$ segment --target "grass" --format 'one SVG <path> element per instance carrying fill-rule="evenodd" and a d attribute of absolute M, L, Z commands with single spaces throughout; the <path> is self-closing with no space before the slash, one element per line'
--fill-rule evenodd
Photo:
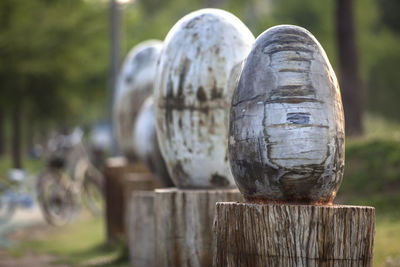
<path fill-rule="evenodd" d="M 23 166 L 29 176 L 35 176 L 41 172 L 44 168 L 45 164 L 44 160 L 40 159 L 33 159 L 26 157 L 23 162 Z M 0 156 L 0 180 L 5 179 L 7 178 L 8 172 L 12 167 L 11 157 L 9 156 Z"/>
<path fill-rule="evenodd" d="M 400 127 L 398 123 L 390 122 L 376 116 L 366 115 L 364 124 L 366 129 L 364 137 L 350 138 L 346 139 L 346 167 L 342 185 L 337 197 L 342 199 L 342 203 L 347 204 L 374 206 L 376 210 L 376 229 L 374 259 L 374 266 L 400 266 Z M 80 221 L 62 228 L 55 234 L 40 240 L 30 240 L 24 242 L 14 249 L 15 255 L 21 255 L 29 249 L 39 252 L 54 254 L 59 258 L 61 262 L 76 265 L 93 262 L 108 262 L 109 266 L 128 266 L 127 253 L 122 246 L 112 247 L 104 245 L 104 225 L 101 219 L 90 219 L 88 220 Z M 28 170 L 38 170 L 42 163 L 25 161 Z M 5 160 L 0 158 L 0 176 L 5 168 Z"/>
<path fill-rule="evenodd" d="M 374 266 L 400 266 L 400 150 L 400 127 L 399 123 L 391 122 L 376 116 L 366 114 L 364 122 L 365 128 L 365 136 L 346 139 L 346 153 L 345 172 L 342 185 L 338 193 L 338 198 L 341 198 L 343 204 L 374 206 L 376 213 L 376 230 L 374 256 Z"/>
<path fill-rule="evenodd" d="M 103 218 L 87 218 L 62 227 L 52 229 L 52 233 L 47 234 L 44 238 L 40 238 L 31 240 L 25 240 L 15 247 L 11 248 L 10 252 L 16 257 L 20 257 L 29 251 L 31 252 L 55 255 L 58 261 L 53 263 L 61 263 L 76 266 L 88 265 L 93 266 L 129 266 L 128 258 L 126 250 L 123 245 L 117 245 L 113 246 L 105 244 L 105 232 Z"/>
<path fill-rule="evenodd" d="M 387 119 L 377 115 L 367 113 L 364 116 L 363 122 L 364 128 L 364 135 L 361 137 L 354 137 L 346 138 L 346 141 L 352 143 L 363 142 L 376 139 L 386 139 L 400 141 L 400 127 L 399 123 L 391 120 L 387 120 Z"/>
<path fill-rule="evenodd" d="M 391 259 L 396 261 L 398 265 L 391 265 L 394 266 L 399 266 L 400 260 L 400 224 L 399 220 L 393 220 L 386 218 L 382 218 L 378 217 L 377 219 L 375 240 L 374 259 L 374 266 L 383 266 Z"/>
<path fill-rule="evenodd" d="M 106 244 L 105 235 L 105 227 L 103 218 L 85 218 L 65 226 L 51 229 L 49 234 L 42 238 L 23 240 L 8 251 L 16 257 L 20 257 L 29 252 L 49 254 L 56 256 L 57 260 L 55 263 L 62 263 L 74 266 L 90 265 L 91 266 L 129 266 L 129 263 L 127 250 L 124 246 L 120 245 L 111 246 Z M 45 160 L 25 158 L 23 164 L 30 178 L 35 178 L 45 167 Z M 5 179 L 9 170 L 12 166 L 10 157 L 1 156 L 0 159 L 0 180 Z"/>

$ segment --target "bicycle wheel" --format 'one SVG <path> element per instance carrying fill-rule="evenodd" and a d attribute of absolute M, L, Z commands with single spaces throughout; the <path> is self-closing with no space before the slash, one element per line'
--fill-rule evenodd
<path fill-rule="evenodd" d="M 101 173 L 93 166 L 89 164 L 85 172 L 83 183 L 82 198 L 86 206 L 92 214 L 96 216 L 101 215 L 104 209 L 104 198 L 103 181 L 104 179 Z"/>
<path fill-rule="evenodd" d="M 12 201 L 7 201 L 5 197 L 0 197 L 0 224 L 2 224 L 8 222 L 12 217 L 16 209 L 17 204 Z"/>
<path fill-rule="evenodd" d="M 45 218 L 48 223 L 56 226 L 63 225 L 69 222 L 79 214 L 79 203 L 77 195 L 74 191 L 72 183 L 66 174 L 58 171 L 48 170 L 39 177 L 37 190 L 39 202 L 41 209 Z"/>

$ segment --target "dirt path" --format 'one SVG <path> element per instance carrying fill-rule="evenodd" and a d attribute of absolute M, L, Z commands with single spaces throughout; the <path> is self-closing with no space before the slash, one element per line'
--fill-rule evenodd
<path fill-rule="evenodd" d="M 28 209 L 17 209 L 11 220 L 7 222 L 0 225 L 0 249 L 12 245 L 12 240 L 9 239 L 9 235 L 17 230 L 33 226 L 42 225 L 47 225 L 41 213 L 40 208 L 36 204 L 32 208 Z"/>
<path fill-rule="evenodd" d="M 30 209 L 19 209 L 10 221 L 4 224 L 0 225 L 0 267 L 14 267 L 27 266 L 31 267 L 54 266 L 67 266 L 65 265 L 60 265 L 55 263 L 57 259 L 55 256 L 44 254 L 39 254 L 31 252 L 24 253 L 24 255 L 17 257 L 8 252 L 6 249 L 22 241 L 30 239 L 37 239 L 44 238 L 53 232 L 55 228 L 46 224 L 44 219 L 38 206 L 36 205 Z"/>
<path fill-rule="evenodd" d="M 66 265 L 59 265 L 54 262 L 58 259 L 57 258 L 51 255 L 46 254 L 26 253 L 23 256 L 19 257 L 15 257 L 3 251 L 0 251 L 0 266 L 3 267 L 19 267 L 26 266 L 33 267 L 58 266 L 60 267 L 64 266 L 68 266 Z"/>

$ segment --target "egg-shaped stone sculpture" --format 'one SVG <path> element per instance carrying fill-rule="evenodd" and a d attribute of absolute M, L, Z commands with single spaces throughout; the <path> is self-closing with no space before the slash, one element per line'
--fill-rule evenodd
<path fill-rule="evenodd" d="M 229 156 L 233 174 L 240 191 L 248 201 L 266 201 L 308 203 L 331 203 L 341 183 L 344 169 L 344 118 L 340 91 L 336 76 L 322 47 L 313 35 L 302 27 L 283 25 L 268 29 L 258 37 L 243 67 L 237 87 L 234 92 L 231 110 L 229 137 Z"/>
<path fill-rule="evenodd" d="M 135 153 L 133 149 L 132 136 L 132 131 L 138 111 L 146 98 L 153 94 L 154 79 L 155 75 L 157 60 L 162 47 L 162 41 L 150 40 L 141 43 L 134 47 L 129 53 L 125 60 L 118 77 L 115 95 L 114 96 L 113 115 L 114 129 L 118 147 L 121 153 L 131 159 L 135 158 Z"/>
<path fill-rule="evenodd" d="M 133 130 L 133 144 L 134 150 L 139 159 L 145 163 L 154 174 L 163 182 L 164 186 L 168 187 L 172 187 L 173 185 L 169 175 L 163 158 L 160 151 L 157 139 L 155 121 L 155 115 L 153 101 L 153 96 L 149 96 L 145 101 L 141 107 L 138 113 L 137 118 Z"/>
<path fill-rule="evenodd" d="M 254 41 L 253 35 L 241 21 L 230 13 L 216 9 L 204 9 L 189 14 L 177 22 L 167 35 L 159 60 L 155 84 L 155 102 L 158 140 L 171 177 L 175 185 L 180 188 L 202 188 L 235 187 L 229 165 L 227 151 L 227 142 L 229 111 L 232 93 L 240 72 L 243 61 L 248 54 Z"/>

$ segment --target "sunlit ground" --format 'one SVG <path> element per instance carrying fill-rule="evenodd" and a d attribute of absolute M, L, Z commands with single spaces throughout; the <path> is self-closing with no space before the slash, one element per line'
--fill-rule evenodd
<path fill-rule="evenodd" d="M 352 138 L 346 138 L 346 162 L 344 180 L 338 196 L 346 204 L 367 205 L 375 207 L 376 211 L 376 229 L 374 259 L 374 266 L 400 266 L 400 150 L 400 124 L 387 121 L 378 116 L 374 116 L 367 114 L 364 119 L 365 133 L 364 137 Z"/>
<path fill-rule="evenodd" d="M 113 245 L 115 246 L 106 245 L 105 238 L 105 232 L 104 221 L 100 218 L 89 218 L 80 219 L 80 220 L 65 226 L 57 227 L 32 227 L 33 232 L 35 233 L 33 238 L 22 239 L 18 244 L 6 250 L 17 260 L 23 259 L 28 254 L 30 258 L 33 255 L 49 255 L 53 256 L 50 261 L 51 264 L 65 264 L 75 266 L 129 266 L 129 261 L 127 253 L 122 245 Z M 19 229 L 13 238 L 17 239 L 24 235 L 30 236 Z"/>
<path fill-rule="evenodd" d="M 378 218 L 377 223 L 375 242 L 374 266 L 400 266 L 400 224 L 399 220 L 391 220 Z"/>

